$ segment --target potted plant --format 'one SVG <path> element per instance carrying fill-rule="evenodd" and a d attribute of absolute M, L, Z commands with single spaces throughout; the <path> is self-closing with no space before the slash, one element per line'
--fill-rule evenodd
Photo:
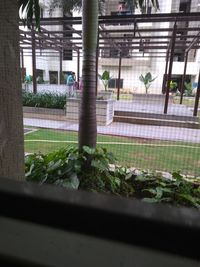
<path fill-rule="evenodd" d="M 141 74 L 140 78 L 139 76 L 139 80 L 144 84 L 145 88 L 146 95 L 147 93 L 148 95 L 148 91 L 152 83 L 157 77 L 153 78 L 152 79 L 152 74 L 149 72 L 144 75 Z"/>
<path fill-rule="evenodd" d="M 102 91 L 98 92 L 98 97 L 103 97 L 104 99 L 108 99 L 112 98 L 112 94 L 113 92 L 108 90 L 108 87 L 109 81 L 111 78 L 109 71 L 105 70 L 102 75 L 100 74 L 98 74 L 99 79 L 102 81 L 104 87 L 104 91 Z"/>

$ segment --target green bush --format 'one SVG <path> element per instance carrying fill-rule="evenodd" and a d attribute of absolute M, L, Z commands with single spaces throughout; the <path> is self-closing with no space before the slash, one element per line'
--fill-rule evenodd
<path fill-rule="evenodd" d="M 25 165 L 26 179 L 29 181 L 36 182 L 40 184 L 47 183 L 65 187 L 71 189 L 81 189 L 94 192 L 109 193 L 121 196 L 138 198 L 151 203 L 166 203 L 178 206 L 189 206 L 197 208 L 200 208 L 200 185 L 199 180 L 192 180 L 186 177 L 184 177 L 178 172 L 172 173 L 170 178 L 166 178 L 162 173 L 146 171 L 137 171 L 128 169 L 124 167 L 115 166 L 115 157 L 104 148 L 99 148 L 95 149 L 87 147 L 83 147 L 83 152 L 79 153 L 78 148 L 70 146 L 46 155 L 40 154 L 33 154 L 25 157 Z M 91 159 L 90 168 L 86 167 L 86 160 L 89 156 Z"/>
<path fill-rule="evenodd" d="M 194 96 L 192 84 L 191 82 L 186 83 L 188 82 L 186 82 L 184 83 L 185 87 L 184 95 L 187 96 Z"/>
<path fill-rule="evenodd" d="M 39 93 L 35 94 L 31 92 L 23 91 L 22 95 L 23 97 L 23 106 L 35 107 L 52 108 L 62 109 L 65 107 L 66 101 L 66 96 L 65 94 L 47 93 Z"/>
<path fill-rule="evenodd" d="M 172 92 L 176 92 L 177 90 L 177 86 L 178 86 L 177 82 L 176 82 L 172 80 L 170 82 L 170 91 Z"/>

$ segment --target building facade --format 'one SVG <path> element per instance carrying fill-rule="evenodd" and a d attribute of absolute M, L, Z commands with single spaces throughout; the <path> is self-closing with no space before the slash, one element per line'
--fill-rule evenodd
<path fill-rule="evenodd" d="M 140 75 L 149 72 L 156 78 L 150 89 L 150 93 L 162 93 L 163 76 L 165 72 L 166 52 L 160 51 L 155 55 L 150 51 L 143 51 L 138 43 L 138 49 L 131 50 L 126 48 L 126 42 L 131 39 L 125 39 L 130 33 L 112 33 L 112 35 L 119 36 L 124 44 L 121 65 L 121 84 L 122 92 L 128 92 L 126 91 L 141 93 L 145 92 L 143 85 L 139 79 Z M 43 80 L 47 81 L 51 84 L 60 84 L 59 61 L 59 56 L 49 57 L 44 55 L 48 55 L 48 49 L 44 52 L 41 52 L 41 56 L 37 54 L 36 65 L 38 76 L 42 76 Z M 110 88 L 117 88 L 119 65 L 119 51 L 113 47 L 112 49 L 99 51 L 98 72 L 101 73 L 105 70 L 109 71 L 112 78 L 110 82 Z M 168 1 L 159 0 L 159 8 L 158 13 L 196 12 L 200 12 L 200 0 L 166 0 Z M 124 1 L 110 0 L 105 1 L 105 15 L 135 14 L 139 14 L 140 10 L 126 6 Z M 189 54 L 186 75 L 186 80 L 193 83 L 197 82 L 200 66 L 200 51 L 192 49 Z M 185 51 L 181 50 L 175 50 L 173 67 L 172 72 L 172 80 L 176 82 L 178 87 L 180 87 L 182 77 L 184 69 L 184 59 Z M 65 75 L 70 71 L 77 73 L 77 53 L 69 50 L 63 52 L 62 70 Z M 31 56 L 24 55 L 24 65 L 26 69 L 26 74 L 32 75 L 32 69 Z M 131 25 L 114 25 L 104 26 L 108 29 L 126 29 L 131 32 L 134 30 L 134 25 L 130 24 Z M 43 0 L 41 3 L 44 18 L 50 15 L 49 13 L 48 0 Z M 168 28 L 174 26 L 169 22 L 165 22 L 161 23 L 157 23 L 155 28 Z M 57 17 L 64 16 L 61 8 L 56 8 L 50 16 Z M 149 29 L 153 26 L 151 23 L 144 23 L 138 26 L 142 29 Z M 149 3 L 144 12 L 148 13 L 156 13 Z M 63 26 L 47 26 L 52 30 L 59 30 Z M 178 27 L 179 28 L 187 27 L 186 22 L 179 22 Z M 144 32 L 139 40 L 142 42 L 148 40 L 147 38 L 143 41 L 142 36 L 144 37 L 146 33 Z M 177 32 L 177 39 L 181 39 L 182 32 Z M 98 87 L 102 90 L 102 85 L 100 81 Z M 74 28 L 81 29 L 79 25 L 75 25 Z M 192 21 L 192 26 L 199 26 Z M 165 32 L 158 33 L 163 37 Z M 80 77 L 81 75 L 81 63 L 80 61 Z M 77 13 L 72 16 L 81 16 Z"/>

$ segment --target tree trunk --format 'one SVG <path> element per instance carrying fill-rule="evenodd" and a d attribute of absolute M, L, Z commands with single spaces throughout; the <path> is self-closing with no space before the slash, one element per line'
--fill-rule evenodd
<path fill-rule="evenodd" d="M 18 8 L 16 0 L 1 0 L 0 3 L 0 177 L 20 180 L 24 179 L 24 161 L 23 124 L 22 101 L 22 95 L 20 75 L 20 62 L 19 39 L 18 16 Z"/>
<path fill-rule="evenodd" d="M 79 121 L 79 149 L 81 150 L 83 146 L 96 147 L 97 130 L 96 119 L 96 56 L 97 44 L 98 22 L 98 0 L 82 0 L 82 19 L 83 27 L 82 31 L 83 39 L 83 65 L 82 70 L 83 92 L 81 101 L 81 105 Z"/>

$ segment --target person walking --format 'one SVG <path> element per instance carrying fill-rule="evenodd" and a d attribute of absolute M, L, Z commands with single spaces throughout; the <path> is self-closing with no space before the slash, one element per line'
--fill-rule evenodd
<path fill-rule="evenodd" d="M 67 77 L 67 92 L 69 97 L 73 96 L 74 92 L 74 78 L 72 73 L 70 73 Z"/>

